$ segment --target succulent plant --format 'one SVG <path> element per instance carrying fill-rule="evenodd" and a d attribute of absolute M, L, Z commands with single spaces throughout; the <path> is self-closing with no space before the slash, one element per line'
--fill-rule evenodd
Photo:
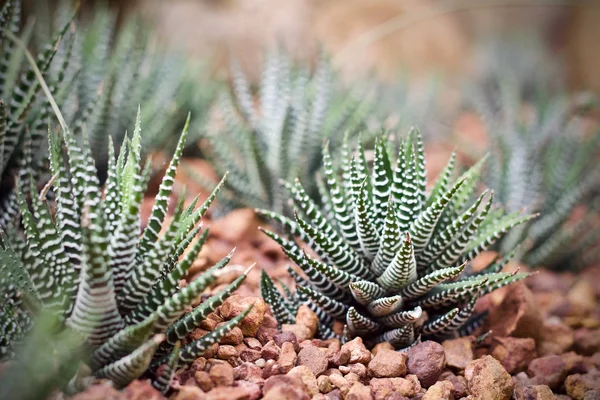
<path fill-rule="evenodd" d="M 126 137 L 116 159 L 112 142 L 109 138 L 108 176 L 103 196 L 85 134 L 81 147 L 66 126 L 62 126 L 62 138 L 57 134 L 49 134 L 50 163 L 53 175 L 51 182 L 37 195 L 32 196 L 30 206 L 19 186 L 18 197 L 25 233 L 21 236 L 13 225 L 3 234 L 0 255 L 2 294 L 0 353 L 6 357 L 19 350 L 19 344 L 35 322 L 34 315 L 40 310 L 50 310 L 60 318 L 60 323 L 85 339 L 86 361 L 94 376 L 111 380 L 116 387 L 122 387 L 146 372 L 149 366 L 154 372 L 164 363 L 154 381 L 156 387 L 166 392 L 177 362 L 191 362 L 243 319 L 249 309 L 203 337 L 180 346 L 178 342 L 233 292 L 244 280 L 245 274 L 186 314 L 186 310 L 215 279 L 231 258 L 230 254 L 183 288 L 179 286 L 206 239 L 208 231 L 197 225 L 224 183 L 225 177 L 202 205 L 196 209 L 198 197 L 184 209 L 183 197 L 177 203 L 171 221 L 165 219 L 176 172 L 187 135 L 187 123 L 179 140 L 174 156 L 166 170 L 145 229 L 140 233 L 140 209 L 148 177 L 148 165 L 142 169 L 140 115 L 139 110 L 132 138 Z M 54 218 L 45 198 L 48 190 L 53 190 L 56 200 Z M 15 382 L 3 382 L 2 387 L 14 387 Z"/>
<path fill-rule="evenodd" d="M 296 176 L 313 177 L 319 166 L 321 140 L 328 139 L 334 147 L 341 143 L 344 132 L 348 132 L 351 137 L 363 127 L 368 109 L 366 104 L 351 93 L 339 93 L 339 89 L 333 82 L 333 74 L 327 62 L 321 58 L 312 76 L 306 68 L 298 68 L 279 51 L 268 55 L 263 71 L 256 106 L 253 93 L 245 76 L 235 63 L 232 68 L 233 98 L 225 93 L 216 104 L 221 122 L 208 132 L 206 153 L 219 174 L 229 170 L 230 174 L 226 188 L 224 208 L 247 207 L 259 207 L 270 208 L 282 212 L 284 207 L 279 181 Z M 317 196 L 317 187 L 309 179 L 308 190 L 311 195 Z"/>
<path fill-rule="evenodd" d="M 446 124 L 454 110 L 448 106 L 452 102 L 446 101 L 448 82 L 444 81 L 443 76 L 430 73 L 418 79 L 407 72 L 401 72 L 393 82 L 375 82 L 377 101 L 377 110 L 380 114 L 379 119 L 385 122 L 385 126 L 393 132 L 406 132 L 413 126 L 418 126 L 425 142 L 432 140 L 442 140 L 449 135 L 449 128 Z"/>
<path fill-rule="evenodd" d="M 469 77 L 468 86 L 472 86 L 474 80 L 479 90 L 485 90 L 491 95 L 497 95 L 497 80 L 509 78 L 516 83 L 521 97 L 528 101 L 535 100 L 542 88 L 547 95 L 552 95 L 558 93 L 567 87 L 566 76 L 566 58 L 554 49 L 548 39 L 538 27 L 529 27 L 524 29 L 517 29 L 504 33 L 495 31 L 491 34 L 478 36 L 475 43 L 472 60 L 473 72 Z M 469 93 L 465 98 L 473 100 Z"/>
<path fill-rule="evenodd" d="M 193 125 L 204 126 L 203 120 L 220 83 L 206 79 L 202 64 L 190 61 L 173 49 L 164 48 L 158 45 L 151 29 L 138 18 L 125 18 L 117 29 L 117 15 L 106 7 L 96 4 L 91 17 L 81 16 L 67 33 L 57 52 L 58 66 L 50 70 L 49 79 L 56 79 L 64 73 L 66 82 L 55 95 L 67 122 L 73 127 L 76 121 L 85 120 L 87 132 L 96 163 L 103 179 L 106 167 L 106 147 L 108 143 L 108 131 L 112 134 L 114 143 L 121 143 L 131 117 L 136 111 L 138 104 L 144 104 L 142 117 L 147 127 L 142 143 L 143 151 L 173 151 L 173 135 L 182 127 L 186 117 L 182 110 L 194 110 Z M 73 7 L 69 3 L 62 1 L 56 11 L 55 19 L 49 19 L 43 28 L 45 32 L 52 32 L 62 26 L 67 17 L 73 14 Z M 190 132 L 196 136 L 190 138 L 193 144 L 199 136 L 200 130 Z M 58 67 L 62 64 L 68 65 L 67 71 L 61 71 Z"/>
<path fill-rule="evenodd" d="M 44 162 L 43 149 L 45 145 L 48 119 L 52 114 L 50 105 L 40 93 L 40 84 L 35 78 L 34 67 L 25 62 L 25 53 L 15 40 L 15 37 L 26 41 L 27 32 L 21 32 L 21 2 L 17 0 L 7 0 L 0 10 L 0 82 L 0 173 L 1 177 L 0 204 L 0 228 L 4 227 L 19 213 L 14 186 L 14 177 L 25 167 L 23 145 L 26 141 L 32 153 L 34 180 L 40 175 L 40 166 Z M 37 66 L 42 74 L 47 74 L 50 67 L 55 67 L 55 45 L 68 25 L 64 25 L 63 29 L 51 41 L 41 48 L 36 57 Z M 21 175 L 21 181 L 29 180 L 30 175 Z M 24 183 L 24 191 L 29 190 L 29 184 Z M 58 66 L 57 71 L 64 71 L 63 66 Z M 58 79 L 54 83 L 60 85 L 62 81 Z"/>
<path fill-rule="evenodd" d="M 421 337 L 440 338 L 471 332 L 482 320 L 483 314 L 473 315 L 476 299 L 495 289 L 524 278 L 528 274 L 500 272 L 511 255 L 496 260 L 479 272 L 470 271 L 469 262 L 513 227 L 534 217 L 517 213 L 504 215 L 503 211 L 492 207 L 493 192 L 484 191 L 474 202 L 470 201 L 483 165 L 483 159 L 451 184 L 456 159 L 453 155 L 431 191 L 427 194 L 425 160 L 421 138 L 417 131 L 412 131 L 401 147 L 395 167 L 389 159 L 386 139 L 376 139 L 371 177 L 362 144 L 352 156 L 344 145 L 340 177 L 335 171 L 327 145 L 324 150 L 323 163 L 327 186 L 322 209 L 306 194 L 299 180 L 286 184 L 296 207 L 295 220 L 260 208 L 258 213 L 279 223 L 286 235 L 265 231 L 301 270 L 288 269 L 296 283 L 295 291 L 285 288 L 285 297 L 267 274 L 263 274 L 261 282 L 262 294 L 271 307 L 279 323 L 292 323 L 298 306 L 306 302 L 320 319 L 319 334 L 325 338 L 333 336 L 332 323 L 337 320 L 345 322 L 347 328 L 343 339 L 360 335 L 371 345 L 385 340 L 399 348 L 410 346 Z M 304 251 L 301 242 L 312 251 Z"/>
<path fill-rule="evenodd" d="M 532 266 L 543 266 L 555 269 L 578 269 L 600 260 L 600 222 L 597 218 L 600 199 L 592 200 L 599 195 L 594 192 L 600 181 L 600 170 L 594 162 L 600 154 L 600 132 L 589 134 L 585 119 L 585 107 L 589 107 L 588 101 L 581 97 L 561 95 L 544 96 L 538 91 L 534 102 L 525 101 L 519 83 L 505 79 L 496 81 L 495 92 L 499 95 L 491 98 L 480 93 L 474 106 L 483 118 L 490 139 L 491 159 L 488 171 L 488 183 L 496 192 L 498 200 L 510 212 L 522 209 L 540 213 L 541 217 L 519 227 L 500 241 L 500 248 L 505 250 L 522 241 L 524 245 L 520 251 L 522 260 Z M 577 209 L 585 211 L 579 220 L 572 223 L 567 222 Z"/>

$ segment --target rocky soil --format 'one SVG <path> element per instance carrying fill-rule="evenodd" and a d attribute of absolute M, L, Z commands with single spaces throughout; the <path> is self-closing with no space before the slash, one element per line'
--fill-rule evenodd
<path fill-rule="evenodd" d="M 359 337 L 343 345 L 337 340 L 322 340 L 313 338 L 318 329 L 318 319 L 306 306 L 299 310 L 295 324 L 283 325 L 281 333 L 269 309 L 258 294 L 258 270 L 265 267 L 272 275 L 284 277 L 286 261 L 276 246 L 256 230 L 259 223 L 250 210 L 238 210 L 211 224 L 211 237 L 194 267 L 192 275 L 201 271 L 237 245 L 231 273 L 222 277 L 214 292 L 238 276 L 244 265 L 257 261 L 259 268 L 253 271 L 244 285 L 191 334 L 191 341 L 237 315 L 249 304 L 255 302 L 255 307 L 239 326 L 190 365 L 177 370 L 168 398 L 175 400 L 207 399 L 212 400 L 301 399 L 325 400 L 410 399 L 432 400 L 437 399 L 533 400 L 562 399 L 585 400 L 600 399 L 600 282 L 597 278 L 600 268 L 593 268 L 578 275 L 542 271 L 521 282 L 495 292 L 480 300 L 478 306 L 490 309 L 488 321 L 476 335 L 438 342 L 426 341 L 403 353 L 396 352 L 388 342 L 368 350 Z M 163 399 L 146 380 L 138 380 L 119 393 L 104 382 L 99 382 L 72 399 Z M 484 253 L 481 262 L 492 255 Z"/>

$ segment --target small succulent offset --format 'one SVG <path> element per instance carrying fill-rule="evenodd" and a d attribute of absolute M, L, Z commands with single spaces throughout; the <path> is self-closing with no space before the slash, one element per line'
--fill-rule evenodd
<path fill-rule="evenodd" d="M 225 177 L 203 204 L 196 209 L 197 197 L 188 207 L 183 208 L 183 197 L 177 204 L 171 221 L 165 220 L 175 176 L 187 134 L 186 125 L 162 181 L 146 227 L 140 234 L 140 209 L 149 175 L 148 165 L 142 169 L 140 116 L 139 111 L 132 138 L 126 137 L 116 159 L 112 141 L 109 146 L 108 175 L 103 196 L 89 146 L 84 135 L 81 147 L 71 132 L 63 125 L 62 136 L 49 134 L 50 163 L 53 175 L 51 182 L 28 204 L 20 186 L 18 198 L 25 232 L 23 238 L 14 226 L 3 233 L 0 248 L 2 295 L 0 351 L 3 358 L 19 352 L 20 344 L 35 321 L 34 315 L 41 310 L 51 310 L 59 316 L 62 326 L 75 332 L 85 339 L 86 361 L 94 376 L 111 380 L 116 387 L 123 387 L 150 369 L 157 373 L 153 385 L 163 391 L 167 390 L 177 364 L 191 362 L 241 321 L 250 309 L 203 337 L 182 346 L 178 343 L 224 301 L 244 280 L 245 274 L 186 314 L 187 310 L 207 286 L 215 281 L 221 268 L 228 264 L 231 254 L 184 287 L 179 286 L 206 239 L 208 231 L 197 225 L 224 183 Z M 55 217 L 44 197 L 51 188 L 55 192 Z M 13 386 L 17 383 L 3 382 L 2 387 Z"/>
<path fill-rule="evenodd" d="M 524 278 L 528 274 L 500 272 L 511 256 L 500 258 L 479 272 L 468 272 L 467 264 L 479 253 L 490 246 L 511 228 L 533 218 L 515 213 L 504 215 L 502 210 L 492 208 L 493 192 L 485 191 L 474 202 L 470 201 L 482 168 L 483 159 L 451 184 L 456 161 L 453 155 L 430 193 L 426 193 L 426 175 L 424 151 L 420 136 L 415 129 L 401 145 L 396 166 L 389 160 L 387 139 L 377 139 L 374 148 L 374 157 L 371 177 L 362 144 L 353 156 L 344 145 L 340 177 L 332 164 L 329 150 L 325 146 L 323 159 L 327 190 L 322 209 L 307 195 L 299 181 L 287 185 L 296 207 L 295 220 L 266 210 L 256 210 L 260 214 L 281 224 L 288 238 L 269 231 L 264 232 L 279 243 L 289 258 L 304 272 L 302 276 L 292 268 L 288 269 L 296 283 L 295 293 L 284 287 L 286 297 L 281 293 L 267 274 L 262 275 L 261 290 L 280 324 L 293 323 L 296 311 L 301 303 L 307 303 L 320 319 L 319 333 L 322 338 L 333 337 L 332 325 L 335 320 L 342 321 L 347 325 L 342 340 L 361 335 L 370 346 L 386 340 L 398 348 L 406 348 L 422 338 L 442 338 L 471 332 L 482 322 L 483 314 L 472 315 L 477 298 L 498 288 Z M 317 257 L 307 254 L 295 239 L 305 243 Z"/>
<path fill-rule="evenodd" d="M 32 162 L 35 162 L 33 179 L 37 181 L 41 164 L 45 160 L 41 155 L 46 140 L 47 124 L 52 112 L 49 104 L 40 92 L 40 85 L 35 78 L 33 66 L 24 63 L 25 52 L 15 42 L 14 37 L 22 37 L 21 26 L 21 2 L 17 0 L 8 0 L 0 10 L 0 172 L 1 178 L 0 203 L 0 228 L 4 227 L 19 213 L 14 186 L 14 176 L 24 169 L 24 157 L 23 144 L 27 142 L 33 154 Z M 36 62 L 42 74 L 47 74 L 50 67 L 56 64 L 55 56 L 56 52 L 55 45 L 66 28 L 67 24 L 50 43 L 45 43 L 36 56 Z M 21 175 L 21 181 L 29 180 L 30 175 Z M 58 79 L 52 83 L 60 85 L 62 81 Z M 64 71 L 64 67 L 58 66 L 57 71 Z M 29 185 L 25 184 L 24 190 L 29 190 Z"/>
<path fill-rule="evenodd" d="M 278 181 L 291 179 L 294 175 L 304 178 L 311 184 L 306 189 L 312 194 L 317 195 L 317 188 L 312 179 L 319 167 L 321 143 L 325 138 L 329 139 L 334 147 L 340 145 L 345 131 L 352 135 L 363 128 L 368 110 L 367 104 L 351 93 L 341 94 L 328 63 L 321 58 L 312 76 L 306 68 L 298 68 L 279 51 L 268 56 L 262 75 L 257 106 L 250 85 L 238 66 L 234 64 L 232 71 L 233 87 L 233 100 L 229 94 L 224 94 L 218 102 L 216 111 L 220 114 L 220 123 L 207 133 L 208 144 L 207 155 L 220 175 L 228 170 L 230 174 L 224 195 L 225 208 L 246 207 L 261 207 L 283 212 L 284 202 Z"/>
<path fill-rule="evenodd" d="M 580 99 L 557 95 L 546 97 L 537 91 L 537 100 L 532 103 L 523 101 L 519 86 L 512 81 L 506 79 L 496 81 L 497 96 L 494 101 L 481 96 L 474 106 L 483 117 L 490 139 L 491 157 L 487 183 L 496 191 L 499 201 L 510 212 L 523 209 L 541 213 L 541 217 L 519 227 L 504 238 L 500 244 L 501 251 L 513 247 L 518 242 L 523 242 L 521 258 L 529 265 L 558 269 L 580 269 L 600 259 L 600 222 L 597 218 L 600 199 L 593 201 L 600 178 L 600 170 L 594 162 L 600 154 L 600 132 L 588 136 L 585 127 L 584 105 Z M 585 211 L 584 216 L 574 223 L 567 222 L 577 207 Z"/>

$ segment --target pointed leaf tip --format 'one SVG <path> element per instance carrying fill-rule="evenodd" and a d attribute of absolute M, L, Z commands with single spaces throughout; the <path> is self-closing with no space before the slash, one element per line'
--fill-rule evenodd
<path fill-rule="evenodd" d="M 248 275 L 251 270 L 256 266 L 256 262 L 252 264 L 244 271 L 244 275 Z"/>
<path fill-rule="evenodd" d="M 157 334 L 153 336 L 152 341 L 157 345 L 161 343 L 165 340 L 166 340 L 166 335 L 163 333 L 159 334 Z"/>

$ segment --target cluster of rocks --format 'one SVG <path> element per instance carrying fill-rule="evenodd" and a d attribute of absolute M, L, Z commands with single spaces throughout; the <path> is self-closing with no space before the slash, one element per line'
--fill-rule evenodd
<path fill-rule="evenodd" d="M 510 400 L 587 400 L 600 399 L 600 312 L 596 304 L 598 290 L 582 278 L 565 285 L 565 279 L 542 273 L 532 278 L 528 285 L 516 284 L 505 289 L 500 298 L 490 297 L 484 305 L 492 308 L 487 329 L 494 331 L 482 341 L 473 336 L 452 339 L 441 342 L 426 341 L 415 346 L 405 353 L 396 352 L 389 343 L 381 343 L 369 351 L 360 337 L 342 345 L 338 339 L 322 340 L 314 338 L 318 329 L 318 319 L 307 306 L 300 307 L 295 324 L 283 325 L 280 331 L 275 320 L 267 311 L 267 307 L 259 297 L 232 296 L 191 334 L 188 340 L 196 339 L 237 315 L 251 303 L 255 303 L 254 309 L 243 322 L 193 363 L 177 371 L 173 380 L 170 398 L 177 400 L 203 399 L 212 400 L 302 399 L 323 400 L 401 399 L 440 400 Z M 135 382 L 116 398 L 163 398 L 148 385 Z"/>

